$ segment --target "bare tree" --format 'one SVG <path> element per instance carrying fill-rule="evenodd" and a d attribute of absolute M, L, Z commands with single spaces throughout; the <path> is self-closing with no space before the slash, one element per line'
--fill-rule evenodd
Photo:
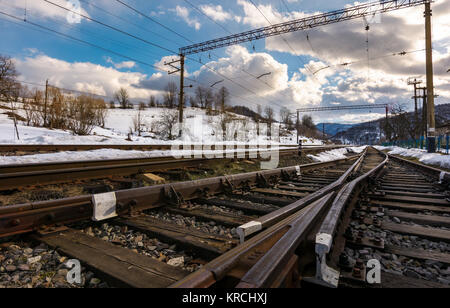
<path fill-rule="evenodd" d="M 141 110 L 139 110 L 137 114 L 133 119 L 133 127 L 135 132 L 138 132 L 138 136 L 140 137 L 142 132 L 143 118 L 141 112 Z"/>
<path fill-rule="evenodd" d="M 304 115 L 302 119 L 302 124 L 306 127 L 311 129 L 315 129 L 316 128 L 313 120 L 311 116 L 309 115 Z"/>
<path fill-rule="evenodd" d="M 103 128 L 105 127 L 106 123 L 106 119 L 108 112 L 107 106 L 106 102 L 102 99 L 93 99 L 93 101 L 95 112 L 95 124 Z"/>
<path fill-rule="evenodd" d="M 119 103 L 120 107 L 120 108 L 125 109 L 129 108 L 130 102 L 129 94 L 127 90 L 124 88 L 120 88 L 114 95 L 114 99 Z"/>
<path fill-rule="evenodd" d="M 19 89 L 16 81 L 18 74 L 16 70 L 14 61 L 9 57 L 0 55 L 0 100 L 9 101 L 13 95 L 15 91 Z"/>
<path fill-rule="evenodd" d="M 270 127 L 273 124 L 274 120 L 274 110 L 270 107 L 269 106 L 265 108 L 265 116 L 267 121 Z"/>
<path fill-rule="evenodd" d="M 258 122 L 259 122 L 262 116 L 263 116 L 263 112 L 262 107 L 259 103 L 257 106 L 257 115 L 255 119 L 254 120 Z"/>
<path fill-rule="evenodd" d="M 69 98 L 64 95 L 59 88 L 53 87 L 49 87 L 48 92 L 49 101 L 47 122 L 45 126 L 56 129 L 66 129 L 68 124 L 67 119 L 69 116 L 68 111 L 69 113 Z"/>
<path fill-rule="evenodd" d="M 81 135 L 86 135 L 90 134 L 98 121 L 96 118 L 96 103 L 94 98 L 90 96 L 83 95 L 73 99 L 69 99 L 69 111 L 70 117 L 68 118 L 69 124 L 69 128 L 74 134 Z M 105 108 L 106 110 L 106 103 Z"/>
<path fill-rule="evenodd" d="M 280 111 L 280 119 L 283 124 L 289 125 L 290 121 L 290 111 L 286 107 L 282 107 Z"/>
<path fill-rule="evenodd" d="M 407 112 L 405 106 L 399 104 L 395 104 L 392 108 L 391 112 L 392 116 L 389 120 L 388 123 L 390 129 L 390 133 L 394 136 L 388 136 L 396 140 L 405 140 L 410 138 L 415 140 L 415 129 L 414 125 L 410 120 Z"/>
<path fill-rule="evenodd" d="M 157 107 L 157 104 L 155 96 L 151 95 L 153 96 L 150 96 L 149 103 L 148 105 L 150 109 L 151 108 Z"/>
<path fill-rule="evenodd" d="M 218 109 L 221 113 L 224 113 L 226 111 L 226 107 L 228 103 L 230 94 L 229 93 L 228 89 L 226 87 L 222 87 L 218 92 L 216 95 L 216 101 Z"/>
<path fill-rule="evenodd" d="M 195 91 L 197 103 L 200 105 L 200 108 L 205 109 L 209 109 L 213 106 L 212 105 L 214 99 L 214 96 L 211 90 L 207 88 L 200 86 Z"/>
<path fill-rule="evenodd" d="M 141 111 L 146 110 L 147 106 L 144 102 L 140 102 L 139 105 L 139 110 Z"/>
<path fill-rule="evenodd" d="M 171 140 L 174 140 L 178 133 L 174 131 L 178 122 L 178 113 L 174 110 L 169 110 L 167 109 L 162 112 L 160 120 L 157 122 L 157 126 L 159 131 L 159 135 L 164 138 Z"/>
<path fill-rule="evenodd" d="M 173 82 L 169 82 L 165 89 L 164 98 L 164 102 L 166 107 L 171 108 L 171 109 L 176 107 L 176 103 L 177 93 L 178 89 L 176 84 Z"/>

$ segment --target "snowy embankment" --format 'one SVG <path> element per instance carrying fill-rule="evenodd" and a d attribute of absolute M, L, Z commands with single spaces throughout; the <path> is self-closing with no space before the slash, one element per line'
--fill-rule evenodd
<path fill-rule="evenodd" d="M 376 146 L 377 149 L 383 151 L 388 150 L 388 153 L 392 155 L 398 155 L 404 157 L 410 157 L 418 159 L 422 163 L 428 165 L 436 166 L 442 168 L 450 169 L 450 155 L 444 155 L 439 153 L 435 153 L 429 154 L 426 150 L 418 149 L 408 149 L 394 146 L 388 147 Z"/>
<path fill-rule="evenodd" d="M 158 150 L 152 151 L 142 151 L 107 149 L 74 152 L 70 151 L 54 153 L 17 156 L 0 156 L 1 161 L 0 166 L 19 164 L 51 163 L 97 160 L 129 159 L 150 158 L 158 158 L 167 157 L 168 159 L 173 158 L 201 158 L 204 156 L 210 158 L 219 158 L 226 157 L 227 153 L 244 153 L 249 152 L 243 150 L 237 151 L 233 149 L 228 150 L 224 147 L 223 151 L 219 150 L 215 151 L 211 150 L 196 151 L 184 150 L 172 150 L 162 151 Z M 261 148 L 259 149 L 253 149 L 250 153 L 254 154 L 256 159 L 258 151 L 263 152 L 268 150 L 265 148 Z M 288 147 L 279 147 L 278 150 L 291 149 Z M 275 147 L 270 150 L 277 150 Z"/>
<path fill-rule="evenodd" d="M 330 161 L 347 158 L 347 156 L 345 155 L 352 154 L 358 154 L 363 152 L 366 148 L 366 146 L 361 146 L 363 147 L 348 147 L 336 149 L 320 153 L 316 155 L 309 155 L 307 156 L 316 162 L 325 162 Z"/>
<path fill-rule="evenodd" d="M 246 141 L 242 142 L 231 141 L 223 141 L 221 131 L 220 116 L 207 115 L 204 109 L 192 108 L 185 108 L 185 127 L 183 131 L 185 135 L 184 140 L 178 140 L 172 141 L 163 139 L 155 132 L 162 131 L 158 125 L 162 114 L 168 110 L 161 108 L 151 108 L 141 111 L 142 123 L 142 133 L 140 137 L 135 131 L 131 137 L 132 141 L 127 141 L 128 135 L 135 119 L 138 114 L 139 110 L 128 110 L 116 109 L 108 110 L 105 128 L 95 126 L 90 136 L 78 136 L 69 131 L 27 126 L 22 121 L 18 121 L 19 141 L 14 129 L 13 120 L 7 116 L 0 105 L 0 144 L 33 144 L 37 145 L 48 144 L 52 145 L 77 144 L 100 144 L 104 145 L 131 144 L 153 144 L 164 145 L 177 143 L 217 145 L 224 144 L 264 144 L 272 142 L 267 135 L 257 135 L 256 124 L 252 119 L 237 115 L 233 115 L 236 121 L 231 124 L 230 129 L 238 132 L 244 130 L 248 132 Z M 292 145 L 297 143 L 296 131 L 292 131 L 287 135 L 280 137 L 279 144 Z M 303 145 L 323 145 L 322 141 L 310 138 L 303 137 Z M 24 111 L 20 108 L 16 111 L 20 116 L 25 117 Z M 238 125 L 239 121 L 245 124 Z"/>

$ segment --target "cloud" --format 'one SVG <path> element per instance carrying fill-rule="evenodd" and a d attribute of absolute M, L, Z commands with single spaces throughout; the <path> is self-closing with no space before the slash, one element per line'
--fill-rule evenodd
<path fill-rule="evenodd" d="M 188 8 L 180 6 L 177 5 L 175 9 L 171 11 L 175 11 L 176 15 L 180 17 L 190 26 L 198 30 L 201 28 L 201 24 L 196 18 L 192 18 L 190 15 L 190 11 Z"/>
<path fill-rule="evenodd" d="M 222 6 L 220 5 L 215 6 L 211 5 L 203 5 L 199 7 L 202 11 L 204 13 L 215 21 L 222 22 L 232 19 L 232 15 L 229 13 L 223 10 Z"/>
<path fill-rule="evenodd" d="M 116 69 L 120 69 L 129 68 L 127 69 L 134 68 L 136 65 L 137 64 L 133 61 L 123 61 L 125 62 L 116 63 L 109 57 L 107 57 L 106 60 L 106 62 L 112 64 Z"/>
<path fill-rule="evenodd" d="M 303 80 L 301 70 L 290 79 L 288 73 L 288 65 L 279 62 L 268 53 L 251 53 L 243 46 L 233 46 L 226 49 L 226 56 L 217 60 L 208 63 L 192 73 L 186 72 L 188 78 L 195 80 L 199 83 L 193 83 L 194 86 L 202 85 L 208 87 L 219 81 L 224 80 L 214 88 L 216 89 L 223 86 L 227 87 L 232 95 L 230 104 L 237 105 L 246 105 L 251 108 L 255 109 L 257 105 L 270 106 L 277 110 L 282 106 L 296 108 L 313 104 L 320 104 L 323 93 L 322 86 L 327 82 L 327 78 L 330 72 L 321 73 L 315 78 L 310 77 Z M 158 73 L 140 83 L 139 87 L 155 90 L 162 90 L 167 83 L 167 73 Z M 170 61 L 174 57 L 165 57 L 159 62 Z M 193 90 L 187 89 L 188 95 L 194 95 Z M 254 78 L 269 73 L 271 74 L 258 79 Z M 311 66 L 324 64 L 311 62 Z"/>
<path fill-rule="evenodd" d="M 21 80 L 31 82 L 43 82 L 42 77 L 44 71 L 49 80 L 49 83 L 55 86 L 68 89 L 87 92 L 103 96 L 112 97 L 114 92 L 123 87 L 128 89 L 131 97 L 135 99 L 146 99 L 153 94 L 157 94 L 157 91 L 139 88 L 134 86 L 144 80 L 147 76 L 143 74 L 135 72 L 121 72 L 115 69 L 87 62 L 79 62 L 71 63 L 40 54 L 33 57 L 28 57 L 24 59 L 15 59 L 16 64 Z"/>
<path fill-rule="evenodd" d="M 295 90 L 296 98 L 306 96 L 301 100 L 310 100 L 312 104 L 319 102 L 320 106 L 328 106 L 335 103 L 345 104 L 357 104 L 403 102 L 412 108 L 412 88 L 405 82 L 409 76 L 425 76 L 425 52 L 423 7 L 415 7 L 381 15 L 381 24 L 370 24 L 369 39 L 369 56 L 371 60 L 367 61 L 366 43 L 367 37 L 364 21 L 360 19 L 353 20 L 311 29 L 305 32 L 301 31 L 268 38 L 264 41 L 267 52 L 280 52 L 314 59 L 296 73 L 291 81 L 290 89 L 297 89 L 300 83 L 303 90 Z M 435 82 L 436 90 L 440 96 L 435 103 L 450 102 L 450 94 L 449 90 L 450 74 L 445 71 L 450 68 L 450 1 L 433 3 L 433 25 Z M 270 4 L 261 4 L 257 6 L 273 24 L 303 18 L 317 13 L 294 12 L 282 13 Z M 267 21 L 249 1 L 237 0 L 244 12 L 242 22 L 254 28 L 268 25 Z M 403 51 L 416 51 L 405 55 L 398 55 Z M 312 78 L 312 72 L 328 67 L 316 74 Z M 339 65 L 347 62 L 356 62 L 352 65 Z M 320 87 L 315 86 L 309 87 L 315 83 L 319 80 Z M 316 76 L 325 73 L 325 78 Z M 289 47 L 284 40 L 289 41 Z M 309 91 L 308 95 L 302 94 Z M 351 119 L 347 115 L 346 120 Z"/>
<path fill-rule="evenodd" d="M 43 18 L 53 18 L 64 19 L 68 18 L 68 14 L 69 12 L 56 6 L 51 4 L 44 1 L 38 1 L 35 0 L 31 1 L 26 1 L 26 6 L 24 1 L 8 1 L 9 8 L 8 6 L 3 9 L 18 16 L 23 16 L 25 6 L 28 14 L 32 16 L 36 16 Z M 52 2 L 65 8 L 72 9 L 74 8 L 69 0 L 52 0 Z M 90 16 L 84 9 L 82 4 L 80 7 L 80 13 L 86 16 Z"/>

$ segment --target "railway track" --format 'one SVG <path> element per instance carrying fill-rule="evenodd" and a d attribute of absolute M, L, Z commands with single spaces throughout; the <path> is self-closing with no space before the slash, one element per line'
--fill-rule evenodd
<path fill-rule="evenodd" d="M 442 287 L 447 285 L 449 258 L 449 213 L 447 195 L 449 175 L 445 172 L 399 159 L 369 148 L 361 155 L 337 161 L 149 187 L 112 193 L 0 208 L 0 237 L 12 239 L 26 235 L 30 241 L 40 243 L 36 250 L 55 250 L 61 255 L 78 260 L 110 286 L 183 288 L 188 287 L 261 288 L 309 286 L 348 287 L 373 287 L 366 279 L 366 263 L 371 260 L 379 260 L 382 268 L 382 287 Z"/>
<path fill-rule="evenodd" d="M 407 287 L 418 288 L 437 288 L 450 287 L 450 202 L 448 196 L 449 174 L 441 170 L 414 163 L 390 155 L 386 166 L 373 173 L 371 177 L 362 177 L 347 185 L 334 201 L 330 211 L 321 226 L 316 239 L 316 251 L 318 255 L 316 276 L 313 282 L 328 286 L 403 288 Z M 380 281 L 376 281 L 377 276 L 371 272 L 375 266 L 381 269 Z"/>
<path fill-rule="evenodd" d="M 233 159 L 240 159 L 244 160 L 254 158 L 261 159 L 261 152 L 256 154 L 247 150 L 244 152 L 224 153 L 222 158 L 208 158 L 208 157 L 184 159 L 179 159 L 172 157 L 139 158 L 125 159 L 100 160 L 45 163 L 0 165 L 0 190 L 16 189 L 32 185 L 41 185 L 56 184 L 81 180 L 101 178 L 116 176 L 123 176 L 153 172 L 167 171 L 186 168 L 197 168 L 209 163 Z M 285 149 L 277 150 L 277 154 L 281 157 L 292 156 L 298 153 L 298 148 Z M 315 147 L 302 150 L 306 153 L 311 154 L 334 148 L 336 147 Z"/>
<path fill-rule="evenodd" d="M 128 144 L 100 144 L 86 145 L 88 144 L 73 145 L 69 144 L 65 145 L 54 145 L 42 144 L 44 145 L 36 144 L 37 145 L 29 144 L 0 144 L 0 153 L 19 153 L 23 155 L 26 154 L 55 152 L 72 151 L 85 151 L 105 149 L 127 150 L 146 151 L 169 151 L 173 149 L 173 145 L 169 144 L 157 145 L 153 144 L 149 145 L 135 144 L 132 143 Z M 180 147 L 186 150 L 196 150 L 198 147 L 213 150 L 223 150 L 222 147 L 228 147 L 229 150 L 240 150 L 244 146 L 230 145 L 225 146 L 207 145 L 185 145 L 181 144 Z M 335 145 L 321 146 L 308 145 L 310 146 L 304 146 L 304 148 L 312 151 L 316 150 L 333 149 L 340 146 Z M 279 145 L 283 147 L 288 147 L 297 148 L 297 145 Z M 250 145 L 245 145 L 246 151 L 254 147 Z M 270 144 L 267 148 L 271 148 Z"/>
<path fill-rule="evenodd" d="M 189 275 L 193 271 L 239 246 L 240 241 L 251 235 L 244 225 L 259 219 L 263 228 L 273 225 L 320 198 L 323 193 L 337 189 L 339 184 L 347 179 L 360 159 L 356 156 L 343 160 L 244 174 L 143 188 L 101 195 L 91 195 L 47 202 L 4 207 L 0 208 L 0 237 L 32 233 L 33 240 L 57 249 L 60 254 L 79 260 L 115 286 L 150 287 L 167 287 Z M 90 219 L 101 220 L 97 215 L 101 204 L 113 204 L 118 217 L 104 223 L 87 223 Z M 166 264 L 180 257 L 186 258 L 179 268 Z M 129 241 L 130 231 L 137 235 L 138 241 L 131 246 L 134 250 L 130 250 Z M 304 200 L 299 204 L 298 199 Z"/>

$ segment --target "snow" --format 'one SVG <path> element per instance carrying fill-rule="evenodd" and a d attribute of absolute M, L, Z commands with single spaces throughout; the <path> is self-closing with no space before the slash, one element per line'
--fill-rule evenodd
<path fill-rule="evenodd" d="M 245 151 L 237 151 L 233 149 L 227 150 L 225 146 L 223 151 L 201 150 L 192 151 L 188 150 L 181 150 L 177 149 L 164 151 L 134 151 L 111 149 L 105 149 L 86 151 L 81 151 L 75 152 L 71 151 L 67 151 L 55 153 L 39 154 L 20 156 L 0 156 L 1 162 L 0 166 L 20 164 L 53 163 L 71 161 L 104 160 L 118 159 L 151 158 L 163 157 L 172 158 L 190 158 L 203 157 L 201 156 L 221 158 L 227 155 L 223 153 L 242 153 Z M 250 151 L 256 156 L 258 151 L 265 151 L 264 147 Z M 272 149 L 270 150 L 275 150 L 290 149 L 286 147 L 281 147 Z"/>
<path fill-rule="evenodd" d="M 425 150 L 412 148 L 408 149 L 395 146 L 387 147 L 377 146 L 376 148 L 381 151 L 388 150 L 388 153 L 392 155 L 398 155 L 404 157 L 410 157 L 418 159 L 421 163 L 429 165 L 437 166 L 443 168 L 450 169 L 450 155 L 444 155 L 440 153 L 429 153 Z"/>
<path fill-rule="evenodd" d="M 361 146 L 363 147 L 348 147 L 336 149 L 324 152 L 314 155 L 309 155 L 307 156 L 316 162 L 324 162 L 347 158 L 346 154 L 358 154 L 363 152 L 366 148 L 366 146 Z"/>
<path fill-rule="evenodd" d="M 241 142 L 221 140 L 219 116 L 207 116 L 205 110 L 197 108 L 185 108 L 185 135 L 184 140 L 168 141 L 160 138 L 151 132 L 160 118 L 161 114 L 165 111 L 164 108 L 149 108 L 141 112 L 144 124 L 142 136 L 132 135 L 132 142 L 126 141 L 131 126 L 139 110 L 109 109 L 105 128 L 95 127 L 90 136 L 78 136 L 69 131 L 34 127 L 30 127 L 19 121 L 18 128 L 21 140 L 17 140 L 12 119 L 2 112 L 5 109 L 0 109 L 0 144 L 91 144 L 162 144 L 184 143 L 195 144 L 241 144 L 245 143 L 256 144 L 262 144 L 271 143 L 267 136 L 254 134 L 249 136 Z M 280 144 L 288 145 L 297 144 L 296 132 L 291 132 L 288 136 L 280 137 Z M 323 145 L 322 141 L 310 138 L 302 137 L 304 145 Z M 247 130 L 257 124 L 250 119 L 243 116 L 236 115 L 237 118 L 245 120 Z M 17 104 L 17 114 L 25 116 L 24 111 L 20 109 L 21 104 Z M 235 126 L 230 128 L 238 132 L 243 131 L 241 127 Z"/>

